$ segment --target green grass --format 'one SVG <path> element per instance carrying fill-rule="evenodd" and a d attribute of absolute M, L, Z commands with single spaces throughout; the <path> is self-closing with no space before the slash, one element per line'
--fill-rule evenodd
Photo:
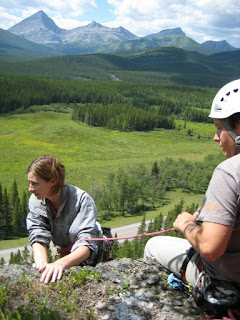
<path fill-rule="evenodd" d="M 1 240 L 0 243 L 0 250 L 2 250 L 12 248 L 25 246 L 29 244 L 28 237 L 26 237 L 24 238 L 15 239 L 9 240 Z"/>
<path fill-rule="evenodd" d="M 143 164 L 148 168 L 152 167 L 153 163 L 167 157 L 182 158 L 193 161 L 202 161 L 207 154 L 218 152 L 218 146 L 212 140 L 214 129 L 213 124 L 188 123 L 184 126 L 184 121 L 176 120 L 176 129 L 180 126 L 181 130 L 157 130 L 149 132 L 118 132 L 96 127 L 89 127 L 83 124 L 72 121 L 70 113 L 61 113 L 41 111 L 36 113 L 10 115 L 0 117 L 0 148 L 1 152 L 0 163 L 0 182 L 3 188 L 10 190 L 14 179 L 16 179 L 20 194 L 23 189 L 27 189 L 26 171 L 30 161 L 43 154 L 53 154 L 60 158 L 67 168 L 67 182 L 77 186 L 91 193 L 91 187 L 104 183 L 109 173 L 116 171 L 120 168 L 127 170 L 131 167 Z M 165 205 L 154 211 L 146 212 L 146 220 L 153 219 L 161 212 L 165 215 L 183 198 L 186 206 L 193 202 L 201 205 L 202 195 L 187 194 L 180 191 L 168 193 Z M 106 221 L 102 224 L 113 228 L 141 221 L 144 213 L 131 217 L 116 217 L 110 221 Z M 13 247 L 24 246 L 28 244 L 27 238 L 12 240 L 0 241 L 0 250 Z M 187 132 L 190 128 L 194 132 L 190 137 Z"/>
<path fill-rule="evenodd" d="M 70 114 L 49 112 L 43 112 L 5 116 L 0 117 L 0 148 L 1 152 L 0 163 L 0 181 L 3 187 L 10 188 L 15 178 L 20 189 L 27 188 L 26 171 L 30 161 L 43 154 L 54 154 L 65 164 L 67 172 L 67 182 L 75 185 L 89 192 L 92 186 L 104 183 L 109 173 L 116 171 L 120 168 L 126 169 L 141 164 L 151 167 L 154 162 L 166 157 L 181 158 L 194 161 L 202 161 L 206 155 L 217 151 L 217 145 L 212 142 L 214 127 L 210 124 L 188 123 L 185 129 L 179 130 L 157 130 L 149 132 L 125 132 L 113 131 L 102 128 L 88 126 L 71 120 Z M 188 129 L 193 130 L 193 137 L 187 134 Z M 183 129 L 183 121 L 177 121 L 177 129 L 180 124 Z M 202 136 L 199 140 L 198 134 Z"/>
<path fill-rule="evenodd" d="M 145 214 L 145 219 L 147 220 L 151 220 L 158 216 L 161 212 L 163 215 L 167 215 L 169 211 L 173 209 L 175 205 L 181 201 L 182 198 L 184 201 L 184 208 L 185 208 L 193 203 L 200 206 L 202 202 L 204 195 L 198 194 L 186 193 L 179 190 L 176 191 L 168 193 L 164 202 L 161 207 L 157 208 L 156 209 L 156 210 L 151 211 L 147 211 Z M 125 216 L 127 217 L 118 216 L 115 218 L 111 219 L 111 221 L 104 221 L 103 224 L 104 226 L 114 228 L 130 224 L 138 223 L 138 222 L 142 221 L 144 213 L 141 213 L 141 214 L 133 216 Z"/>

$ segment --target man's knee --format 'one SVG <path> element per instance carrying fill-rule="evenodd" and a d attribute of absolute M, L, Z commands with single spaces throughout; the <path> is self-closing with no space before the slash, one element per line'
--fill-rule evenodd
<path fill-rule="evenodd" d="M 158 248 L 160 247 L 160 243 L 161 239 L 160 237 L 154 237 L 149 240 L 148 241 L 146 244 L 144 251 L 144 258 L 153 257 L 154 257 L 154 256 L 153 252 Z"/>

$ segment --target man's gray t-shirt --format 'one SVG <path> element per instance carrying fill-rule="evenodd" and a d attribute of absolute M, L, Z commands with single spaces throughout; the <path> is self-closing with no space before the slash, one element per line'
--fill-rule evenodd
<path fill-rule="evenodd" d="M 200 213 L 197 220 L 201 222 L 211 222 L 233 227 L 233 231 L 226 250 L 224 254 L 214 262 L 210 262 L 206 259 L 202 258 L 205 269 L 212 277 L 222 280 L 240 282 L 240 201 L 239 197 L 240 193 L 240 155 L 236 155 L 224 161 L 215 169 L 207 191 L 204 200 Z"/>

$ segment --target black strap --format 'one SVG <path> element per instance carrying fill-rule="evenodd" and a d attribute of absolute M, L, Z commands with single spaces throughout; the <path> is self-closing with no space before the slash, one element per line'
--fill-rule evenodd
<path fill-rule="evenodd" d="M 196 251 L 193 247 L 189 247 L 191 248 L 189 249 L 186 256 L 180 269 L 181 276 L 181 280 L 184 281 L 186 281 L 186 279 L 185 275 L 187 266 L 189 262 L 193 256 Z"/>

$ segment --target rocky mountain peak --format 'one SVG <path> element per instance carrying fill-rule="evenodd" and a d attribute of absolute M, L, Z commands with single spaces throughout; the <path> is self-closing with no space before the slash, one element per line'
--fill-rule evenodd
<path fill-rule="evenodd" d="M 95 22 L 97 21 L 92 21 L 91 23 L 87 25 L 87 27 L 92 28 L 106 28 L 104 26 L 99 23 Z"/>
<path fill-rule="evenodd" d="M 102 25 L 93 20 L 89 25 L 77 27 L 71 30 L 60 29 L 51 18 L 50 18 L 41 10 L 19 23 L 7 30 L 12 33 L 20 36 L 33 42 L 41 44 L 55 43 L 58 44 L 80 41 L 90 42 L 93 41 L 124 41 L 137 39 L 138 37 L 131 33 L 127 30 L 121 27 L 119 28 L 110 28 Z"/>
<path fill-rule="evenodd" d="M 170 35 L 186 37 L 186 35 L 179 26 L 178 28 L 169 29 L 165 29 L 157 33 L 153 34 L 151 34 L 145 37 L 151 37 L 162 36 L 166 36 Z"/>
<path fill-rule="evenodd" d="M 168 35 L 177 35 L 186 37 L 186 35 L 179 26 L 178 28 L 168 29 L 163 30 L 159 32 L 159 35 L 163 36 Z"/>
<path fill-rule="evenodd" d="M 18 34 L 29 33 L 32 31 L 43 29 L 49 30 L 55 33 L 59 33 L 61 30 L 55 23 L 52 19 L 47 16 L 42 10 L 41 10 L 36 13 L 20 22 L 9 29 L 8 30 L 13 33 Z"/>
<path fill-rule="evenodd" d="M 237 48 L 232 47 L 226 40 L 218 41 L 212 41 L 210 40 L 203 43 L 202 42 L 202 46 L 209 50 L 218 52 L 225 51 L 230 51 L 237 50 Z"/>

